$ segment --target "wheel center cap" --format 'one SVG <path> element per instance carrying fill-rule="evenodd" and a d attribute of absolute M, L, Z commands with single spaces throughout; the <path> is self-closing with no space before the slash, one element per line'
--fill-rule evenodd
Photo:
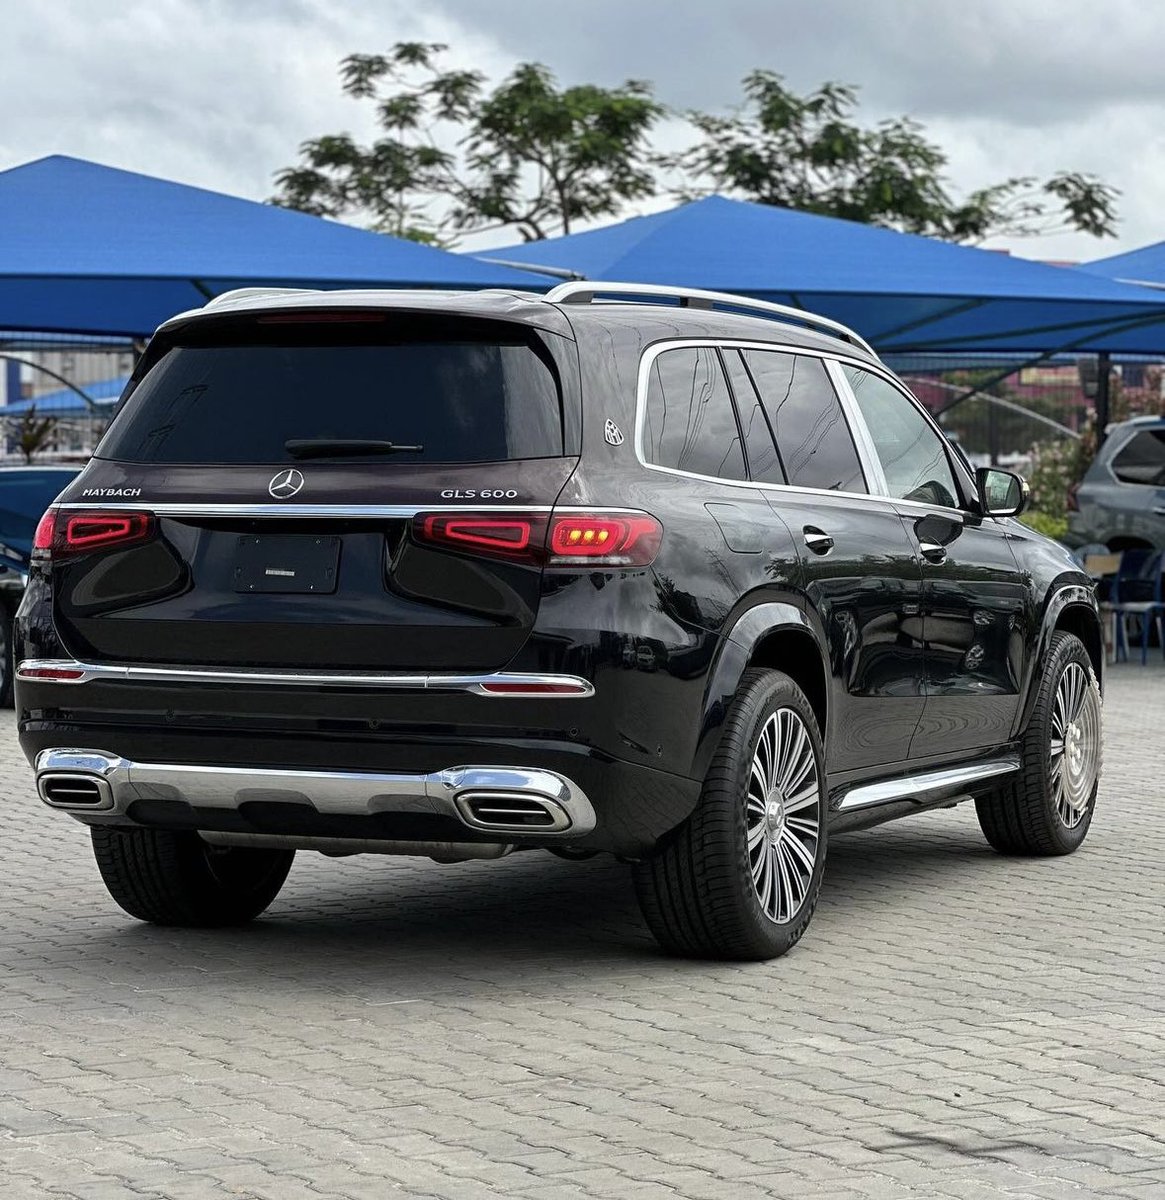
<path fill-rule="evenodd" d="M 771 834 L 778 834 L 783 827 L 785 820 L 785 814 L 783 802 L 779 795 L 773 794 L 767 801 L 765 815 L 766 824 Z"/>
<path fill-rule="evenodd" d="M 1074 767 L 1078 766 L 1083 755 L 1082 734 L 1079 726 L 1075 723 L 1071 723 L 1066 732 L 1066 746 L 1069 758 Z"/>

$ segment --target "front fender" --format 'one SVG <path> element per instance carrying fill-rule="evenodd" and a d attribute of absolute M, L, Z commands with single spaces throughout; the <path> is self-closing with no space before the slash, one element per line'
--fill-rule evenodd
<path fill-rule="evenodd" d="M 702 701 L 700 730 L 691 775 L 702 780 L 706 775 L 719 740 L 728 710 L 739 688 L 741 679 L 761 642 L 772 634 L 787 631 L 809 636 L 821 651 L 821 636 L 804 612 L 794 604 L 786 602 L 763 602 L 746 609 L 727 630 L 721 639 L 709 671 Z M 823 660 L 828 661 L 822 649 Z"/>

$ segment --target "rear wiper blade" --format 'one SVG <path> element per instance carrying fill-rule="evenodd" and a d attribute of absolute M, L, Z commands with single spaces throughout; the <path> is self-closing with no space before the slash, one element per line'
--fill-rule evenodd
<path fill-rule="evenodd" d="M 297 459 L 349 456 L 353 457 L 397 453 L 422 453 L 423 445 L 403 444 L 385 440 L 367 439 L 339 439 L 315 438 L 311 439 L 290 439 L 284 442 L 285 451 Z"/>

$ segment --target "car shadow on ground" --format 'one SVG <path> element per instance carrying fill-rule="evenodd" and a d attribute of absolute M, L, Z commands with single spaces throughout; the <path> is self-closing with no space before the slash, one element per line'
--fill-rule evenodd
<path fill-rule="evenodd" d="M 282 895 L 263 918 L 244 928 L 213 931 L 166 929 L 127 923 L 105 924 L 77 952 L 113 961 L 132 960 L 140 970 L 186 963 L 213 975 L 262 973 L 266 990 L 282 978 L 290 987 L 315 986 L 367 995 L 409 988 L 449 977 L 521 988 L 532 980 L 643 968 L 646 959 L 679 974 L 710 969 L 707 964 L 670 960 L 659 951 L 640 918 L 629 867 L 605 856 L 573 863 L 532 851 L 489 863 L 440 864 L 366 856 L 337 863 L 302 854 Z M 851 917 L 856 945 L 873 890 L 884 909 L 925 906 L 987 888 L 995 871 L 1008 869 L 1008 862 L 989 849 L 972 826 L 929 831 L 923 820 L 906 820 L 890 828 L 840 836 L 833 841 L 814 927 L 843 942 Z"/>

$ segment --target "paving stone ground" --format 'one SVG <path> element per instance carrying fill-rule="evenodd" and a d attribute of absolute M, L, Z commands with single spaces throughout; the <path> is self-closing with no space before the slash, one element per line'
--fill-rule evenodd
<path fill-rule="evenodd" d="M 103 892 L 82 827 L 41 807 L 10 730 L 0 732 L 4 825 L 0 840 L 0 1195 L 4 1199 L 377 1200 L 394 1197 L 732 1197 L 1165 1198 L 1165 666 L 1112 670 L 1106 704 L 1106 769 L 1094 825 L 1083 850 L 1067 860 L 1007 860 L 987 849 L 969 805 L 834 839 L 820 907 L 804 943 L 778 963 L 725 966 L 672 961 L 658 953 L 639 920 L 625 867 L 601 859 L 573 865 L 540 853 L 456 866 L 363 857 L 334 862 L 303 854 L 270 914 L 245 930 L 221 933 L 154 930 L 124 917 Z"/>

